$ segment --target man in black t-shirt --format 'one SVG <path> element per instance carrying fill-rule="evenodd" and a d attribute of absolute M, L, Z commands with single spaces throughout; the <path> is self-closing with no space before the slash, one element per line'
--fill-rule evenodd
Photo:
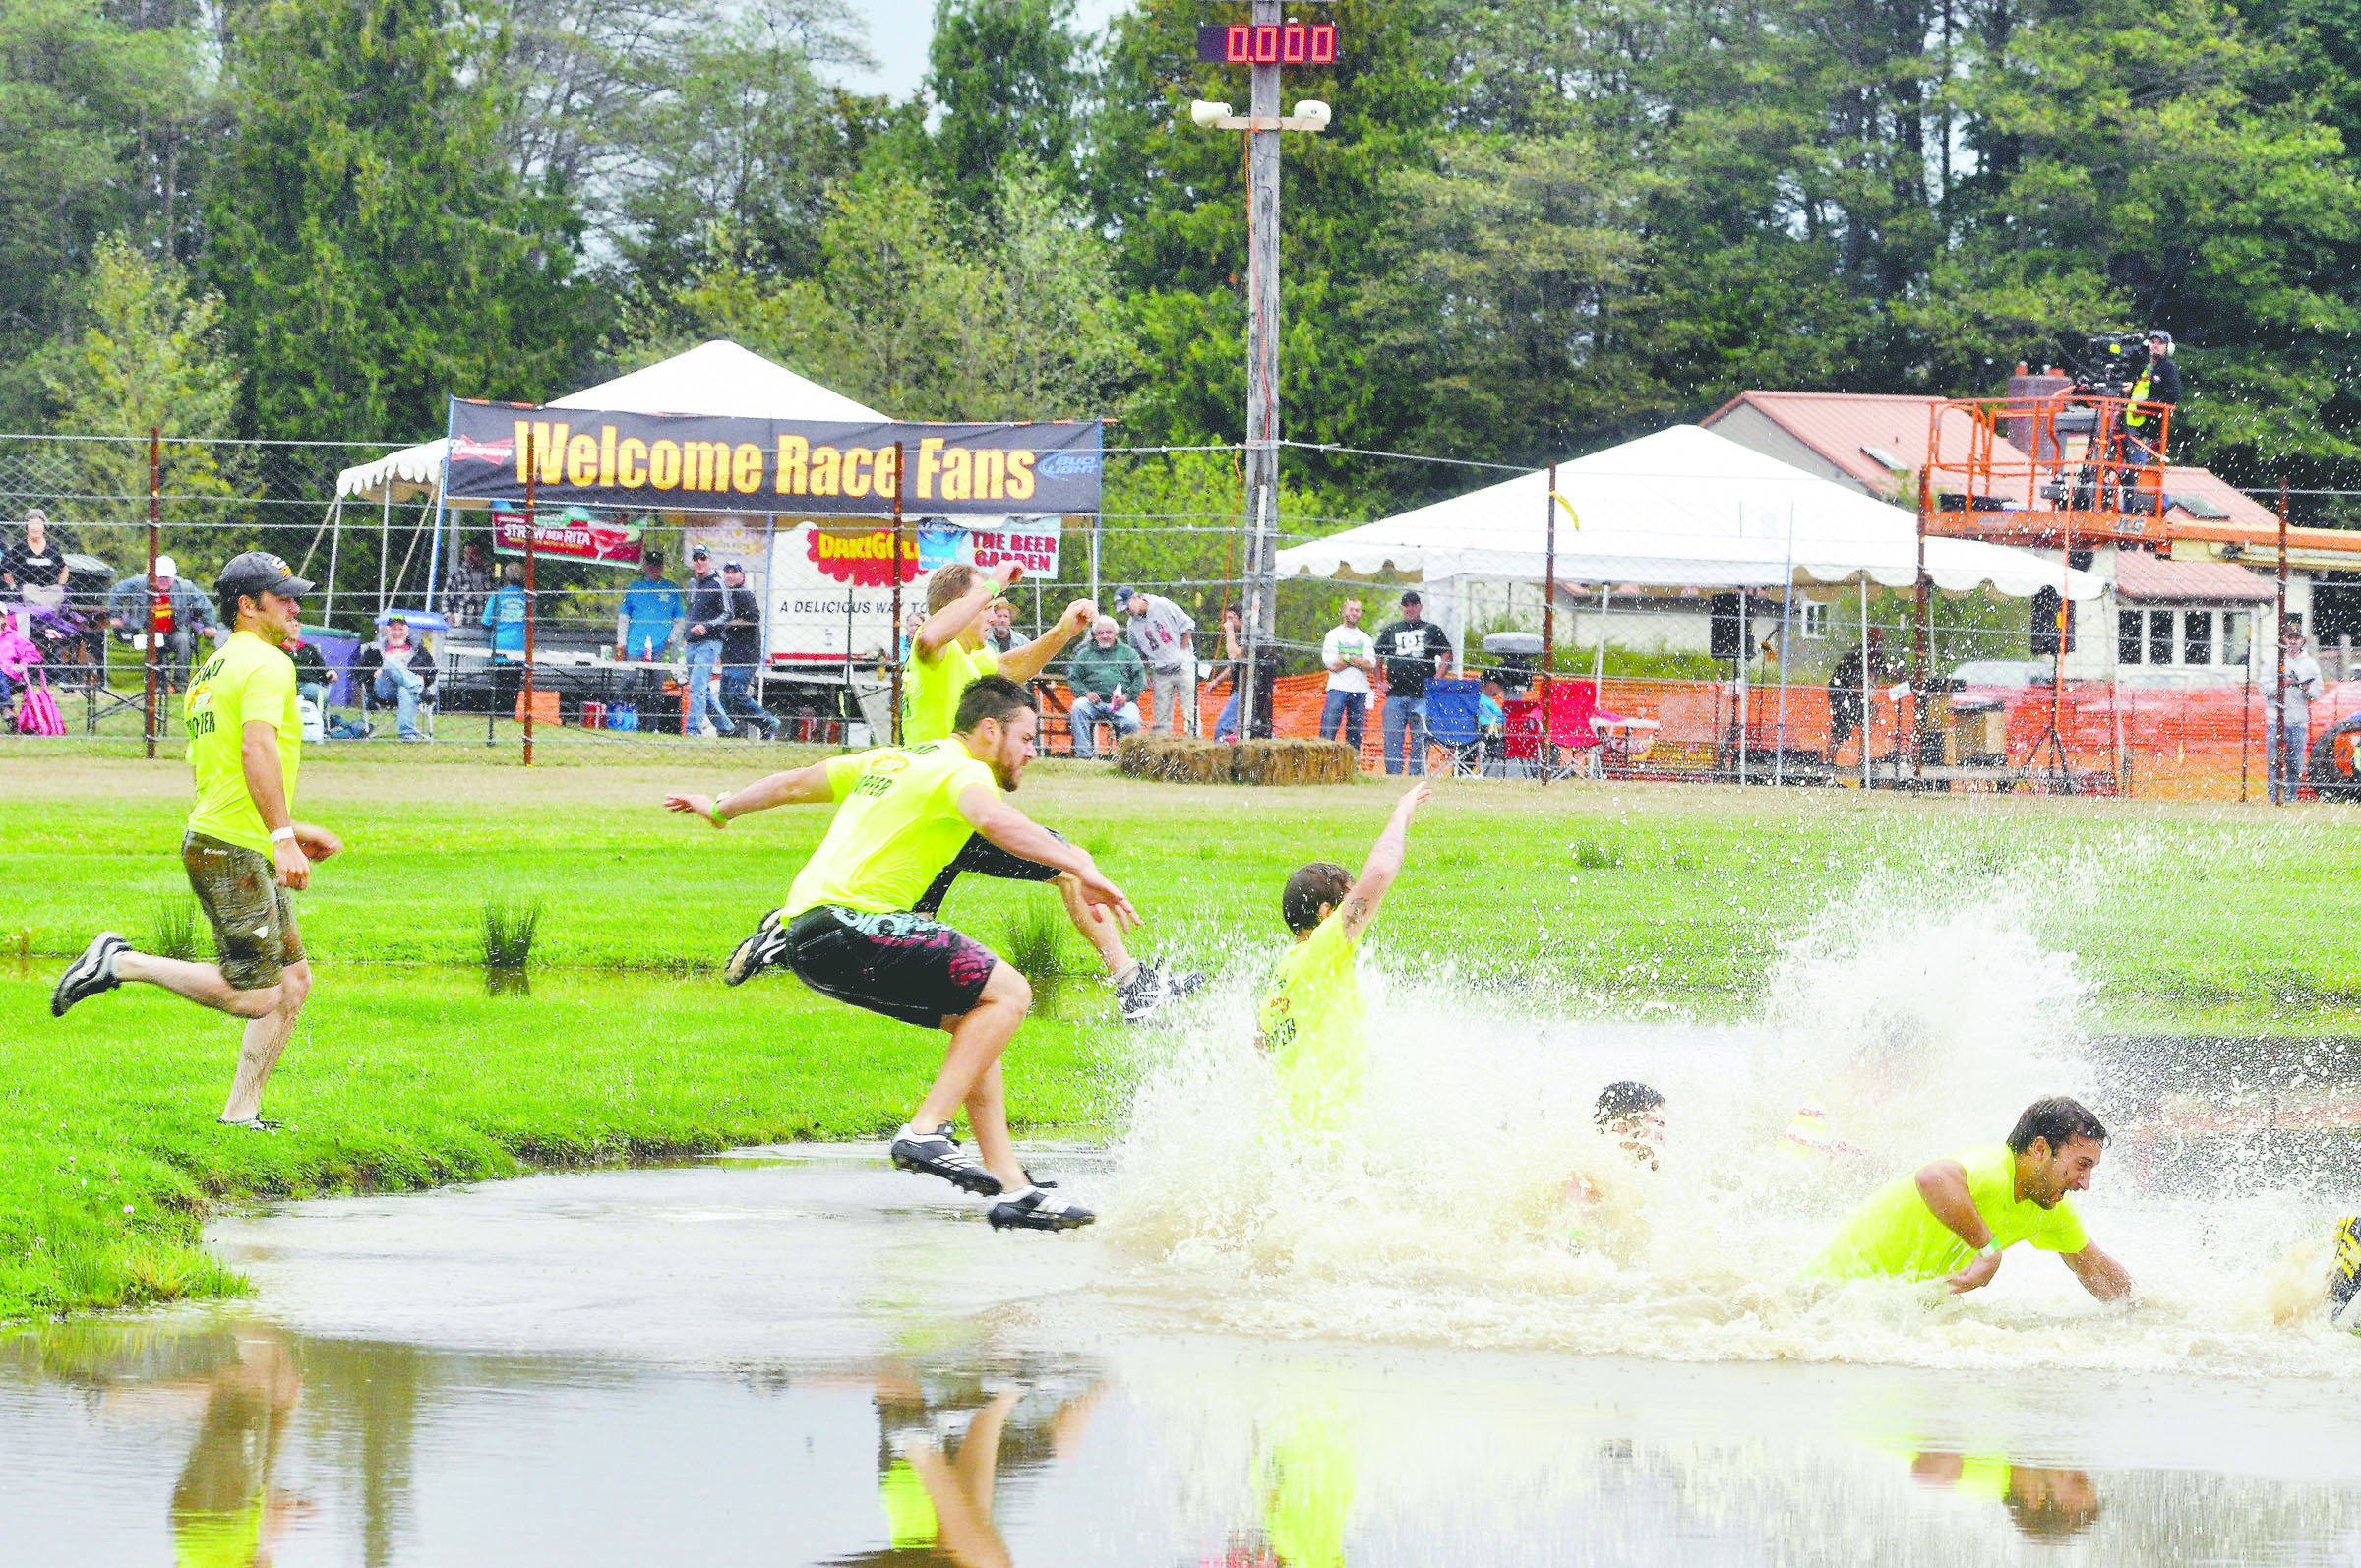
<path fill-rule="evenodd" d="M 1449 638 L 1438 626 L 1423 619 L 1423 599 L 1416 589 L 1401 594 L 1401 618 L 1383 628 L 1375 636 L 1375 649 L 1384 672 L 1387 693 L 1381 725 L 1387 774 L 1407 772 L 1417 777 L 1425 773 L 1426 724 L 1426 690 L 1429 680 L 1448 675 L 1452 654 Z"/>

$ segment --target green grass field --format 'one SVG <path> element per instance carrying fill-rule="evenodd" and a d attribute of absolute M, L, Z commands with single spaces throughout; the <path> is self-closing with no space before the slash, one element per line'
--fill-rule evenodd
<path fill-rule="evenodd" d="M 656 810 L 664 790 L 732 781 L 745 753 L 700 754 L 687 775 L 655 770 L 405 764 L 402 753 L 307 758 L 299 811 L 343 832 L 350 846 L 299 904 L 320 986 L 269 1098 L 290 1130 L 265 1138 L 213 1125 L 235 1049 L 232 1023 L 146 990 L 97 997 L 60 1023 L 46 1016 L 47 986 L 65 956 L 105 926 L 145 943 L 186 928 L 192 907 L 173 852 L 187 801 L 182 765 L 81 757 L 0 760 L 11 810 L 0 828 L 0 946 L 14 969 L 0 1001 L 0 1319 L 235 1290 L 196 1246 L 203 1214 L 221 1201 L 464 1179 L 795 1136 L 870 1136 L 897 1124 L 938 1057 L 938 1038 L 822 1002 L 783 978 L 732 993 L 713 974 L 735 939 L 779 899 L 826 814 L 785 811 L 717 832 Z M 1470 990 L 1678 1001 L 1701 1013 L 1743 1011 L 1781 952 L 1838 900 L 1870 891 L 1898 909 L 2012 899 L 2045 942 L 2074 953 L 2111 1010 L 2202 1029 L 2352 1032 L 2361 1009 L 2361 942 L 2347 935 L 2361 851 L 2350 813 L 2016 799 L 1930 800 L 1832 791 L 1444 783 L 1371 945 L 1384 963 L 1448 971 Z M 1287 791 L 1172 788 L 1040 765 L 1020 803 L 1091 849 L 1150 916 L 1139 945 L 1218 969 L 1259 965 L 1277 945 L 1277 884 L 1310 857 L 1357 864 L 1394 797 L 1387 786 Z M 1028 1128 L 1098 1134 L 1120 1114 L 1129 1055 L 1101 989 L 1077 982 L 1026 1026 L 1012 1059 L 1012 1104 Z M 1053 948 L 1030 962 L 1081 968 L 1078 940 L 1042 941 L 1040 891 L 969 880 L 947 913 L 998 947 Z M 486 904 L 540 906 L 530 995 L 489 995 L 479 970 Z"/>

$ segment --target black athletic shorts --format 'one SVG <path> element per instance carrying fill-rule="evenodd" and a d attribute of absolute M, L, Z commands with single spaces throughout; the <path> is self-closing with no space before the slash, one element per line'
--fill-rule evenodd
<path fill-rule="evenodd" d="M 940 872 L 914 906 L 914 913 L 932 916 L 938 911 L 955 878 L 963 873 L 1023 881 L 1052 881 L 1061 874 L 1058 868 L 1012 855 L 979 834 L 973 834 L 953 861 Z M 1053 837 L 1063 838 L 1051 829 Z"/>
<path fill-rule="evenodd" d="M 999 958 L 989 947 L 940 921 L 915 913 L 871 913 L 822 904 L 794 917 L 789 924 L 788 964 L 812 990 L 855 1006 L 921 1027 L 939 1028 L 944 1018 L 967 1013 L 978 1003 Z"/>

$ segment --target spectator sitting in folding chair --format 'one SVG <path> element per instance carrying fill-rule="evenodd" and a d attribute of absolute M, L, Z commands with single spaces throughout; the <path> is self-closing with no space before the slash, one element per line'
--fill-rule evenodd
<path fill-rule="evenodd" d="M 411 643 L 407 616 L 397 611 L 387 615 L 380 640 L 362 651 L 354 667 L 354 677 L 377 702 L 396 705 L 398 738 L 406 743 L 424 740 L 418 729 L 418 709 L 430 691 L 436 671 L 434 657 L 424 646 Z"/>

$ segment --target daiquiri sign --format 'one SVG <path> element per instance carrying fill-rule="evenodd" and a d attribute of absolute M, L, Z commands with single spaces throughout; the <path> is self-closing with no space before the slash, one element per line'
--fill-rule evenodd
<path fill-rule="evenodd" d="M 1003 424 L 834 423 L 545 408 L 453 398 L 450 407 L 447 493 L 452 499 L 514 503 L 524 497 L 529 465 L 538 505 L 644 512 L 772 513 L 811 516 L 878 516 L 889 513 L 898 488 L 905 514 L 952 518 L 1089 513 L 1100 508 L 1101 429 L 1099 422 Z M 896 469 L 897 442 L 905 472 Z"/>

